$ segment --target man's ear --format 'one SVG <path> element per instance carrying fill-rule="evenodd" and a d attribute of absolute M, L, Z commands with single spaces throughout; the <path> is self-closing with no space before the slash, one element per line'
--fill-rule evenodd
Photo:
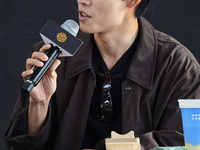
<path fill-rule="evenodd" d="M 131 7 L 129 8 L 134 7 L 135 7 L 142 1 L 140 0 L 127 0 L 128 4 L 127 2 L 127 7 Z"/>

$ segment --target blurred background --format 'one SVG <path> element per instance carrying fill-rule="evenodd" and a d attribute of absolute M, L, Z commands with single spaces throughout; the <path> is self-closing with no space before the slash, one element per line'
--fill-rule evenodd
<path fill-rule="evenodd" d="M 57 1 L 51 0 L 19 0 L 15 1 L 9 0 L 1 0 L 0 3 L 0 150 L 7 150 L 3 140 L 3 137 L 8 127 L 10 117 L 18 95 L 17 90 L 18 82 L 26 59 L 33 44 L 41 40 L 39 33 L 41 29 L 50 18 L 59 24 L 61 24 L 67 19 L 72 19 L 78 22 L 77 5 L 76 0 L 61 0 Z M 191 51 L 200 63 L 200 8 L 200 0 L 194 0 L 190 1 L 186 0 L 152 0 L 150 7 L 145 16 L 146 19 L 150 21 L 155 28 L 172 36 L 175 38 Z"/>

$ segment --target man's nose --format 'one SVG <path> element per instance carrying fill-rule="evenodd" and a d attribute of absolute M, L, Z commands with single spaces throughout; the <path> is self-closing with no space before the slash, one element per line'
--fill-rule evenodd
<path fill-rule="evenodd" d="M 78 4 L 85 5 L 91 5 L 92 4 L 92 0 L 77 0 Z"/>

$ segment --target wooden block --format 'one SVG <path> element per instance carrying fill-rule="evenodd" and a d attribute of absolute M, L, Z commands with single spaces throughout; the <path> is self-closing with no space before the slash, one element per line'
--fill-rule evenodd
<path fill-rule="evenodd" d="M 113 131 L 111 133 L 111 138 L 106 138 L 106 150 L 140 150 L 140 143 L 139 138 L 135 138 L 134 133 L 134 131 L 130 131 L 129 133 L 122 135 L 117 133 Z"/>

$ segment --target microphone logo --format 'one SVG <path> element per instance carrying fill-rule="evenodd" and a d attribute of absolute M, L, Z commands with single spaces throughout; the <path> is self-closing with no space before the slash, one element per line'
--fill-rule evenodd
<path fill-rule="evenodd" d="M 67 35 L 65 33 L 61 32 L 59 33 L 58 33 L 56 37 L 58 41 L 63 43 L 64 42 L 67 40 Z"/>

